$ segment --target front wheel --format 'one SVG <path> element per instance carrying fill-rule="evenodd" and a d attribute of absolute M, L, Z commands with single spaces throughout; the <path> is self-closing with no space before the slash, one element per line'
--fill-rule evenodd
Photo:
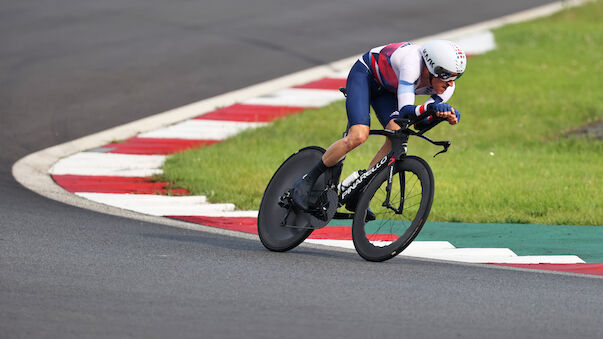
<path fill-rule="evenodd" d="M 362 193 L 359 199 L 353 223 L 352 233 L 354 245 L 360 256 L 369 261 L 385 261 L 397 255 L 403 250 L 415 239 L 425 222 L 429 214 L 433 200 L 434 192 L 434 179 L 433 174 L 428 164 L 419 157 L 409 156 L 394 164 L 391 184 L 389 180 L 392 168 L 382 171 L 373 178 Z M 366 222 L 365 218 L 368 207 L 376 214 L 376 220 Z"/>

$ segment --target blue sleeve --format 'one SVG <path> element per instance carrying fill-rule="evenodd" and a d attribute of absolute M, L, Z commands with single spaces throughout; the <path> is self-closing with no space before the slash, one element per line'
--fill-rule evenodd
<path fill-rule="evenodd" d="M 416 113 L 416 105 L 406 105 L 400 109 L 399 114 L 400 112 L 400 117 L 405 119 L 409 119 L 416 116 L 415 111 Z"/>

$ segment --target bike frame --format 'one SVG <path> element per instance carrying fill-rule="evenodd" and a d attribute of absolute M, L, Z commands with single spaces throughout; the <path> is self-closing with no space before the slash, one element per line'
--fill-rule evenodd
<path fill-rule="evenodd" d="M 423 124 L 423 120 L 434 113 L 429 105 L 426 113 L 410 119 L 399 119 L 395 120 L 401 129 L 391 130 L 370 130 L 368 135 L 382 135 L 389 139 L 392 147 L 387 155 L 378 160 L 376 164 L 340 192 L 337 188 L 343 167 L 343 159 L 324 173 L 317 181 L 311 192 L 315 202 L 310 204 L 309 209 L 301 209 L 293 202 L 291 185 L 303 167 L 308 166 L 326 152 L 323 148 L 312 146 L 300 150 L 286 160 L 277 171 L 268 185 L 261 202 L 258 217 L 258 233 L 262 242 L 268 249 L 281 252 L 292 249 L 308 237 L 313 230 L 326 226 L 331 219 L 354 219 L 352 230 L 354 244 L 359 254 L 364 258 L 371 261 L 383 261 L 395 256 L 409 244 L 419 231 L 428 215 L 433 199 L 433 174 L 425 161 L 417 157 L 407 158 L 407 144 L 410 136 L 417 136 L 444 149 L 435 155 L 446 152 L 451 143 L 447 141 L 434 141 L 424 136 L 425 132 L 444 120 L 433 116 L 429 123 Z M 395 246 L 388 245 L 384 247 L 371 243 L 367 237 L 363 228 L 366 222 L 378 219 L 376 213 L 370 213 L 367 204 L 373 200 L 375 196 L 365 196 L 367 185 L 373 188 L 371 182 L 379 177 L 379 186 L 385 181 L 385 197 L 382 206 L 401 215 L 406 204 L 402 198 L 397 208 L 391 205 L 389 196 L 393 196 L 393 176 L 401 170 L 399 180 L 403 197 L 407 179 L 403 171 L 410 171 L 417 175 L 421 183 L 428 179 L 429 184 L 425 186 L 428 190 L 424 205 L 422 190 L 421 206 L 414 219 L 406 232 L 402 243 L 397 240 Z M 345 205 L 348 210 L 356 211 L 359 202 L 363 204 L 361 214 L 336 212 L 339 206 Z M 427 126 L 418 132 L 408 127 L 422 120 L 421 125 Z M 297 158 L 298 152 L 305 152 Z M 416 219 L 421 212 L 421 220 Z M 285 228 L 296 228 L 299 230 L 291 230 Z M 340 89 L 344 94 L 346 89 Z M 382 209 L 375 212 L 381 213 Z"/>
<path fill-rule="evenodd" d="M 441 153 L 445 153 L 450 145 L 450 141 L 435 141 L 423 135 L 426 132 L 437 125 L 442 119 L 437 119 L 429 126 L 417 132 L 409 129 L 411 125 L 431 114 L 430 112 L 426 112 L 412 120 L 406 119 L 397 119 L 395 122 L 402 128 L 397 130 L 370 130 L 369 135 L 380 135 L 384 136 L 390 140 L 392 146 L 390 152 L 376 163 L 373 167 L 369 169 L 358 178 L 348 187 L 343 192 L 339 192 L 339 206 L 345 205 L 369 183 L 372 178 L 382 171 L 388 169 L 389 173 L 388 184 L 386 188 L 386 199 L 383 204 L 387 207 L 393 210 L 398 214 L 402 213 L 404 200 L 402 200 L 398 208 L 391 206 L 389 202 L 394 168 L 397 162 L 403 160 L 407 153 L 407 146 L 409 138 L 412 135 L 419 137 L 435 145 L 443 147 L 443 150 L 437 153 L 434 157 Z M 402 179 L 401 188 L 404 189 L 404 179 Z M 340 169 L 345 159 L 340 162 Z M 339 182 L 339 176 L 334 181 Z M 343 217 L 350 217 L 347 214 Z"/>
<path fill-rule="evenodd" d="M 372 178 L 386 168 L 390 168 L 390 172 L 393 172 L 393 167 L 397 161 L 401 160 L 406 154 L 406 147 L 408 138 L 408 134 L 402 135 L 402 138 L 398 137 L 399 138 L 392 137 L 397 131 L 381 130 L 371 130 L 369 134 L 372 135 L 385 135 L 392 143 L 392 148 L 390 152 L 376 163 L 373 167 L 369 169 L 358 178 L 339 195 L 340 205 L 343 205 L 348 202 L 350 198 L 360 191 Z"/>

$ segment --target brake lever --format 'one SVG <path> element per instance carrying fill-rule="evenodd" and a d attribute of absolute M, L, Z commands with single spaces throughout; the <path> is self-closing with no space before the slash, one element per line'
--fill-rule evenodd
<path fill-rule="evenodd" d="M 450 141 L 435 141 L 430 138 L 419 133 L 415 132 L 411 130 L 407 130 L 410 132 L 409 135 L 412 135 L 423 139 L 429 142 L 434 145 L 443 147 L 443 150 L 435 154 L 434 157 L 442 153 L 443 153 L 447 152 L 449 147 L 450 147 L 451 143 Z"/>
<path fill-rule="evenodd" d="M 451 143 L 450 141 L 435 141 L 437 142 L 433 142 L 433 144 L 439 146 L 443 147 L 443 150 L 442 150 L 434 155 L 434 159 L 439 154 L 447 152 L 449 147 L 450 147 Z"/>

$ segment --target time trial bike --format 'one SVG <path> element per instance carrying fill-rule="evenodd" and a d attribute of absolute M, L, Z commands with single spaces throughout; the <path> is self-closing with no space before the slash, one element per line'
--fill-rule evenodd
<path fill-rule="evenodd" d="M 265 191 L 259 208 L 258 221 L 258 233 L 263 246 L 272 251 L 283 252 L 294 248 L 300 244 L 316 229 L 324 227 L 333 219 L 352 219 L 352 239 L 356 250 L 360 256 L 369 261 L 385 261 L 402 252 L 416 237 L 425 223 L 430 212 L 434 195 L 434 175 L 428 163 L 420 157 L 407 155 L 408 140 L 412 135 L 444 148 L 434 156 L 447 151 L 450 145 L 450 141 L 434 141 L 423 134 L 445 119 L 435 117 L 435 113 L 429 110 L 412 119 L 396 119 L 399 130 L 370 130 L 369 135 L 380 135 L 390 139 L 392 150 L 367 171 L 356 171 L 354 177 L 339 183 L 345 158 L 320 176 L 311 190 L 309 200 L 312 204 L 304 211 L 292 202 L 291 193 L 295 181 L 310 170 L 322 156 L 326 149 L 316 146 L 302 148 L 285 160 L 272 177 Z M 418 131 L 410 128 L 416 123 L 430 116 L 434 116 L 432 123 Z M 354 213 L 337 211 L 343 206 Z"/>

